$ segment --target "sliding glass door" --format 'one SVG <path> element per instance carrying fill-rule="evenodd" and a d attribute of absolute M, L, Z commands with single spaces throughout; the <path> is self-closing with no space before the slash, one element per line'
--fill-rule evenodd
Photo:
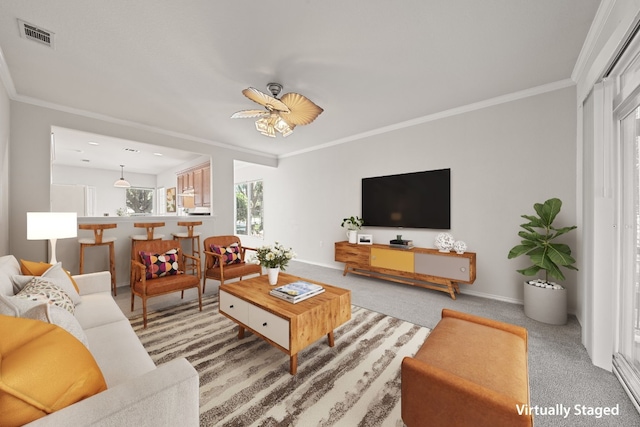
<path fill-rule="evenodd" d="M 613 108 L 614 114 L 613 120 L 617 135 L 617 148 L 620 170 L 618 175 L 619 213 L 620 226 L 618 231 L 620 252 L 619 267 L 619 293 L 617 301 L 618 321 L 617 351 L 614 357 L 614 371 L 638 408 L 640 401 L 640 77 L 640 56 L 637 48 L 635 53 L 627 52 L 627 63 L 619 74 Z"/>

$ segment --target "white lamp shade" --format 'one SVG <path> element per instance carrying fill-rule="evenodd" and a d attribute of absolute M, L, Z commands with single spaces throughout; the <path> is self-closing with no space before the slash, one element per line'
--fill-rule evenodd
<path fill-rule="evenodd" d="M 123 188 L 130 188 L 131 186 L 131 184 L 127 181 L 121 178 L 114 183 L 114 187 Z"/>
<path fill-rule="evenodd" d="M 77 213 L 73 212 L 27 212 L 27 240 L 39 240 L 56 239 L 77 237 Z"/>

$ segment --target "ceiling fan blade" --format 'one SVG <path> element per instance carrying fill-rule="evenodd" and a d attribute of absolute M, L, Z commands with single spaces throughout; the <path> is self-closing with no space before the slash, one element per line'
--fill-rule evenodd
<path fill-rule="evenodd" d="M 263 110 L 243 110 L 235 113 L 230 117 L 233 118 L 250 118 L 263 117 L 267 117 L 270 115 L 269 111 Z"/>
<path fill-rule="evenodd" d="M 259 104 L 271 109 L 288 113 L 289 109 L 286 104 L 277 99 L 258 90 L 252 87 L 243 90 L 242 92 L 246 97 Z"/>
<path fill-rule="evenodd" d="M 289 113 L 282 113 L 281 116 L 289 123 L 295 125 L 306 125 L 314 121 L 324 110 L 307 98 L 297 93 L 287 93 L 281 97 L 281 101 L 289 107 Z"/>

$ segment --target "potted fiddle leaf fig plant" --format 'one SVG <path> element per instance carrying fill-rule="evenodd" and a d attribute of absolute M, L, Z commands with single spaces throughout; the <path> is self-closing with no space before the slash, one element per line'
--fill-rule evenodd
<path fill-rule="evenodd" d="M 364 224 L 364 220 L 357 216 L 351 216 L 343 219 L 341 226 L 347 228 L 347 235 L 349 243 L 357 243 L 357 231 L 361 229 Z"/>
<path fill-rule="evenodd" d="M 557 228 L 553 224 L 562 206 L 561 200 L 557 198 L 551 198 L 542 203 L 534 203 L 534 209 L 537 215 L 520 215 L 529 222 L 519 225 L 523 229 L 518 234 L 521 239 L 521 243 L 510 250 L 507 258 L 511 259 L 527 254 L 532 265 L 517 271 L 525 276 L 543 276 L 536 279 L 524 281 L 524 311 L 526 316 L 548 324 L 565 324 L 567 320 L 567 297 L 565 287 L 549 280 L 566 280 L 561 268 L 577 270 L 570 246 L 556 241 L 559 237 L 578 227 L 570 226 Z"/>

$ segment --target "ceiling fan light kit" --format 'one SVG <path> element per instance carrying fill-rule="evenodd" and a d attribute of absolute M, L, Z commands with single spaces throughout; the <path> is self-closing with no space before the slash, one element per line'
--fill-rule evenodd
<path fill-rule="evenodd" d="M 255 124 L 257 130 L 262 134 L 269 137 L 275 137 L 278 131 L 284 138 L 292 133 L 296 125 L 305 125 L 314 121 L 324 110 L 302 95 L 295 93 L 288 93 L 284 95 L 279 99 L 277 98 L 283 87 L 278 83 L 269 83 L 267 86 L 272 95 L 266 94 L 252 87 L 250 87 L 242 91 L 245 96 L 255 102 L 265 107 L 265 110 L 244 110 L 234 113 L 230 118 L 258 118 Z"/>

